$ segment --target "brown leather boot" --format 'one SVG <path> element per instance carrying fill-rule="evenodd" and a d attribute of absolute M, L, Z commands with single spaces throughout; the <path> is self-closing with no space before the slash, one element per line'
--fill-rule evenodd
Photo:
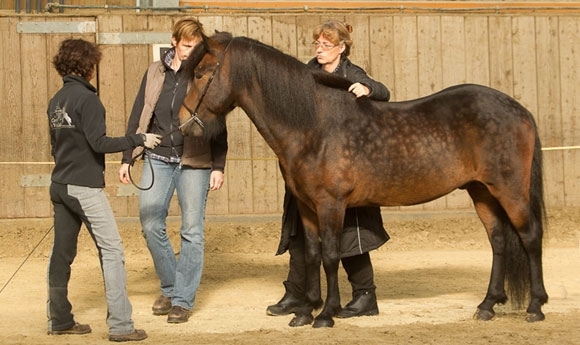
<path fill-rule="evenodd" d="M 118 335 L 109 335 L 109 341 L 116 342 L 136 341 L 140 341 L 146 339 L 147 335 L 145 331 L 141 329 L 135 329 L 134 332 L 128 334 Z"/>
<path fill-rule="evenodd" d="M 152 307 L 153 314 L 156 315 L 167 315 L 170 311 L 172 307 L 171 300 L 171 298 L 160 295 L 155 301 Z"/>
<path fill-rule="evenodd" d="M 167 322 L 170 323 L 182 323 L 187 322 L 190 315 L 190 311 L 182 307 L 178 306 L 173 306 L 170 311 L 168 315 Z"/>
<path fill-rule="evenodd" d="M 92 330 L 90 326 L 86 324 L 83 324 L 75 323 L 75 325 L 67 329 L 63 330 L 52 330 L 48 331 L 49 336 L 50 335 L 77 335 L 91 333 Z"/>

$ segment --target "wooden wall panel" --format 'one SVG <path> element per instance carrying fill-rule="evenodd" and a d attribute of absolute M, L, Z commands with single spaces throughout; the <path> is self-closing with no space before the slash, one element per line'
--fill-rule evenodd
<path fill-rule="evenodd" d="M 393 47 L 394 51 L 395 75 L 395 81 L 393 87 L 394 91 L 392 97 L 392 101 L 401 101 L 413 99 L 419 97 L 418 55 L 417 28 L 417 17 L 413 16 L 401 16 L 399 17 L 394 17 L 393 26 L 394 24 L 394 39 L 395 43 Z"/>
<path fill-rule="evenodd" d="M 580 91 L 579 79 L 580 71 L 580 51 L 579 47 L 580 37 L 580 21 L 574 17 L 564 17 L 560 19 L 560 57 L 562 92 L 561 96 L 562 108 L 561 112 L 563 129 L 562 135 L 564 146 L 570 146 L 579 145 L 580 131 Z M 564 196 L 565 205 L 580 205 L 580 150 L 566 150 L 563 155 L 564 169 L 564 179 L 565 183 Z"/>
<path fill-rule="evenodd" d="M 28 165 L 22 166 L 20 171 L 21 173 L 18 180 L 18 185 L 23 189 L 23 207 L 22 211 L 24 217 L 49 217 L 53 215 L 53 210 L 48 191 L 46 187 L 46 177 L 50 176 L 53 165 L 39 164 L 41 165 Z"/>
<path fill-rule="evenodd" d="M 421 97 L 435 93 L 443 88 L 442 82 L 443 78 L 442 73 L 442 47 L 446 42 L 442 42 L 441 31 L 441 17 L 425 16 L 418 16 L 417 21 L 418 47 L 418 74 L 420 77 L 418 85 L 418 96 Z"/>
<path fill-rule="evenodd" d="M 19 218 L 26 217 L 25 211 L 25 193 L 20 183 L 20 179 L 25 173 L 25 166 L 18 164 L 11 165 L 7 164 L 2 167 L 2 177 L 0 180 L 0 187 L 2 191 L 0 195 L 0 200 L 3 206 L 1 211 L 1 218 Z"/>
<path fill-rule="evenodd" d="M 525 107 L 533 114 L 537 114 L 537 77 L 535 71 L 537 70 L 535 28 L 535 21 L 533 17 L 522 16 L 512 18 L 512 39 L 513 37 L 512 47 L 514 78 L 513 97 Z"/>
<path fill-rule="evenodd" d="M 369 22 L 370 31 L 369 36 L 369 40 L 371 48 L 369 52 L 370 58 L 370 65 L 368 71 L 369 75 L 375 79 L 382 81 L 393 94 L 394 90 L 395 80 L 394 73 L 394 44 L 393 17 L 387 16 L 370 17 Z"/>
<path fill-rule="evenodd" d="M 3 52 L 0 57 L 0 71 L 1 75 L 0 88 L 0 107 L 3 111 L 3 133 L 4 137 L 1 141 L 0 162 L 4 162 L 1 167 L 0 189 L 1 187 L 0 199 L 2 206 L 0 217 L 24 217 L 24 193 L 19 183 L 19 178 L 23 173 L 22 166 L 17 164 L 23 160 L 25 141 L 22 133 L 24 124 L 22 120 L 22 71 L 20 54 L 8 54 L 4 52 L 20 52 L 20 38 L 15 29 L 20 18 L 0 17 L 0 41 Z M 16 164 L 9 164 L 14 161 Z"/>
<path fill-rule="evenodd" d="M 535 51 L 536 61 L 536 72 L 538 89 L 537 96 L 537 112 L 535 116 L 542 141 L 542 146 L 546 148 L 563 146 L 563 141 L 560 98 L 561 92 L 561 87 L 559 55 L 558 17 L 537 17 L 535 21 L 536 47 Z M 544 151 L 543 155 L 544 165 L 544 186 L 546 198 L 555 204 L 564 204 L 564 192 L 563 157 L 564 151 L 555 150 L 553 151 Z"/>
<path fill-rule="evenodd" d="M 465 81 L 468 83 L 474 83 L 484 85 L 490 85 L 490 66 L 489 17 L 465 16 L 465 48 L 464 52 L 465 60 Z"/>
<path fill-rule="evenodd" d="M 580 150 L 562 146 L 580 146 L 580 124 L 577 69 L 580 64 L 580 22 L 577 15 L 446 14 L 434 13 L 408 14 L 372 14 L 360 12 L 336 14 L 197 14 L 208 34 L 221 30 L 258 39 L 306 62 L 314 56 L 311 33 L 314 26 L 331 18 L 344 20 L 353 26 L 354 47 L 350 58 L 375 78 L 386 84 L 392 92 L 392 101 L 412 99 L 435 92 L 445 87 L 464 82 L 488 85 L 515 97 L 535 115 L 544 148 L 545 193 L 548 206 L 580 206 Z M 80 37 L 95 41 L 95 34 L 17 33 L 18 22 L 35 21 L 97 21 L 98 32 L 170 32 L 173 22 L 188 14 L 133 13 L 54 16 L 4 16 L 0 18 L 0 41 L 4 50 L 20 53 L 1 55 L 0 63 L 2 97 L 0 103 L 6 113 L 5 126 L 8 130 L 0 151 L 2 199 L 1 217 L 50 217 L 51 211 L 46 180 L 52 168 L 46 110 L 47 101 L 63 84 L 49 62 L 63 38 Z M 207 214 L 281 213 L 284 186 L 277 160 L 245 114 L 237 108 L 228 118 L 229 150 L 224 189 L 208 194 Z M 109 135 L 122 135 L 138 88 L 146 68 L 152 61 L 152 44 L 108 44 L 100 46 L 104 54 L 95 83 L 106 109 Z M 118 183 L 119 153 L 107 156 L 106 190 L 117 216 L 138 216 L 138 189 Z M 471 201 L 465 192 L 457 191 L 445 197 L 427 204 L 410 207 L 417 210 L 471 208 Z M 170 215 L 179 215 L 179 209 L 175 197 L 170 210 Z M 133 172 L 138 181 L 142 165 L 138 162 Z"/>
<path fill-rule="evenodd" d="M 50 142 L 48 128 L 48 121 L 46 113 L 47 106 L 46 99 L 49 98 L 47 91 L 47 85 L 45 77 L 47 73 L 48 58 L 46 48 L 46 40 L 43 34 L 31 34 L 22 39 L 20 45 L 21 50 L 27 52 L 35 52 L 27 54 L 20 54 L 22 70 L 22 88 L 27 91 L 22 95 L 22 112 L 20 116 L 23 122 L 22 132 L 23 138 L 28 143 L 23 148 L 23 154 L 22 159 L 25 161 L 38 161 L 46 158 L 46 152 L 49 148 Z M 22 21 L 31 21 L 35 22 L 40 20 L 33 18 L 27 18 Z"/>
<path fill-rule="evenodd" d="M 314 27 L 324 21 L 330 18 L 314 15 L 316 16 L 297 16 L 296 20 L 297 50 L 297 58 L 302 62 L 306 63 L 312 59 L 315 55 L 315 51 L 312 43 L 314 40 L 312 34 Z"/>
<path fill-rule="evenodd" d="M 351 34 L 351 39 L 353 40 L 353 44 L 349 58 L 350 58 L 353 63 L 359 66 L 372 75 L 370 60 L 370 52 L 375 48 L 370 45 L 370 35 L 369 18 L 365 15 L 349 15 L 342 19 L 353 27 L 353 31 Z"/>
<path fill-rule="evenodd" d="M 490 86 L 509 95 L 513 95 L 513 61 L 511 23 L 512 18 L 507 16 L 500 16 L 496 17 L 490 17 L 489 22 L 489 38 L 490 50 L 489 48 L 490 59 L 489 63 L 490 67 Z"/>
<path fill-rule="evenodd" d="M 69 34 L 55 34 L 48 37 L 44 34 L 38 33 L 22 37 L 20 41 L 20 49 L 24 52 L 35 52 L 31 54 L 19 54 L 22 60 L 22 90 L 26 90 L 22 95 L 22 113 L 20 117 L 23 123 L 22 134 L 25 142 L 22 159 L 23 164 L 17 185 L 22 188 L 23 206 L 22 212 L 25 217 L 49 217 L 52 213 L 52 209 L 46 183 L 53 167 L 50 145 L 50 134 L 47 115 L 47 102 L 62 85 L 62 79 L 52 65 L 52 58 L 57 52 L 61 41 L 74 36 Z M 54 22 L 55 18 L 27 18 L 21 22 Z M 94 35 L 89 35 L 88 40 L 94 39 Z M 41 164 L 33 164 L 37 161 Z M 74 38 L 83 37 L 78 35 Z"/>
<path fill-rule="evenodd" d="M 443 16 L 441 19 L 441 52 L 440 52 L 442 83 L 443 88 L 466 82 L 466 47 L 465 18 L 462 16 Z"/>

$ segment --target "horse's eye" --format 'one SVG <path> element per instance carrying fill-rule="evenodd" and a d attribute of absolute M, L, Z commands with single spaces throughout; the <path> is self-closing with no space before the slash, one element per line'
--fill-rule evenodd
<path fill-rule="evenodd" d="M 203 75 L 204 74 L 196 72 L 194 75 L 195 78 L 197 79 L 201 79 Z"/>

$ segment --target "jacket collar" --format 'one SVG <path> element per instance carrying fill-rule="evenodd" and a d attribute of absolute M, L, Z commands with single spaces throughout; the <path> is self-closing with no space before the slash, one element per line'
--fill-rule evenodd
<path fill-rule="evenodd" d="M 72 75 L 67 75 L 63 77 L 63 80 L 64 84 L 76 82 L 81 84 L 87 88 L 88 89 L 94 92 L 97 92 L 97 89 L 88 81 L 82 77 L 75 75 L 70 74 Z"/>

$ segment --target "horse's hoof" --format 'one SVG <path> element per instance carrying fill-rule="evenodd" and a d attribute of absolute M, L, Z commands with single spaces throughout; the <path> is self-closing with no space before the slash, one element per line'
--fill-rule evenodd
<path fill-rule="evenodd" d="M 334 326 L 334 322 L 332 318 L 328 319 L 319 319 L 317 318 L 314 322 L 313 326 L 311 327 L 316 328 L 331 328 Z"/>
<path fill-rule="evenodd" d="M 537 313 L 528 313 L 526 316 L 525 320 L 528 322 L 536 322 L 545 320 L 545 315 L 541 312 Z"/>
<path fill-rule="evenodd" d="M 495 315 L 496 314 L 492 311 L 477 309 L 473 317 L 474 319 L 484 321 L 490 321 Z"/>
<path fill-rule="evenodd" d="M 292 327 L 298 327 L 308 325 L 312 323 L 314 319 L 312 315 L 297 315 L 290 321 L 289 326 Z"/>

